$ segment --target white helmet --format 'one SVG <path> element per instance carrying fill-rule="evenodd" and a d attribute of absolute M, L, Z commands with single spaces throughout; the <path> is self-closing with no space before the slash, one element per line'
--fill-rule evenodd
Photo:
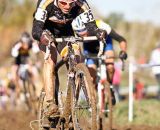
<path fill-rule="evenodd" d="M 80 35 L 80 36 L 87 33 L 87 30 L 85 25 L 81 19 L 81 17 L 76 17 L 72 22 L 72 27 L 76 34 Z"/>

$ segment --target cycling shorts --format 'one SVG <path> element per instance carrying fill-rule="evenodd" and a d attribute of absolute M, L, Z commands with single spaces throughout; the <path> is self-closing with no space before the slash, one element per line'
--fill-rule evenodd
<path fill-rule="evenodd" d="M 112 38 L 109 36 L 106 38 L 106 44 L 104 48 L 104 53 L 106 51 L 113 50 Z M 87 59 L 86 64 L 88 65 L 92 64 L 96 64 L 96 60 L 91 59 Z M 86 55 L 90 54 L 90 51 L 86 48 L 84 46 L 84 54 Z M 93 53 L 91 54 L 96 54 L 97 56 L 97 52 Z M 91 47 L 91 46 L 90 45 L 90 47 Z"/>

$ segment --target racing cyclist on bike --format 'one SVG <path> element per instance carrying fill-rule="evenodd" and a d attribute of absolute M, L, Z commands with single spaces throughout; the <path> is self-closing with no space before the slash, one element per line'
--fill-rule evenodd
<path fill-rule="evenodd" d="M 20 39 L 15 43 L 11 50 L 11 54 L 14 58 L 14 64 L 12 66 L 12 73 L 15 85 L 16 85 L 16 90 L 17 96 L 18 98 L 20 93 L 19 78 L 20 80 L 18 73 L 19 68 L 21 64 L 28 64 L 28 70 L 31 75 L 33 80 L 35 79 L 33 78 L 35 78 L 32 70 L 33 70 L 30 60 L 30 53 L 31 49 L 34 53 L 38 53 L 39 51 L 39 47 L 35 44 L 33 44 L 33 41 L 29 33 L 27 32 L 23 32 L 21 35 Z"/>
<path fill-rule="evenodd" d="M 52 38 L 54 37 L 74 36 L 74 32 L 71 24 L 74 18 L 75 19 L 78 15 L 82 14 L 83 15 L 83 19 L 85 19 L 84 23 L 88 30 L 92 30 L 92 35 L 97 35 L 100 41 L 101 40 L 104 34 L 102 30 L 101 32 L 97 27 L 95 23 L 95 21 L 90 8 L 89 9 L 88 3 L 84 0 L 38 0 L 37 8 L 34 17 L 32 32 L 33 38 L 41 42 L 39 44 L 40 49 L 45 56 L 46 52 L 46 47 Z M 57 61 L 57 51 L 60 53 L 62 49 L 66 46 L 63 42 L 57 45 L 55 41 L 55 46 L 51 46 L 50 49 L 51 52 L 48 58 L 44 62 L 43 73 L 44 81 L 44 85 L 46 94 L 46 98 L 47 102 L 43 120 L 42 123 L 43 127 L 50 127 L 49 116 L 54 115 L 58 114 L 58 107 L 55 102 L 55 73 L 54 71 L 55 65 Z"/>
<path fill-rule="evenodd" d="M 127 47 L 127 43 L 124 37 L 121 36 L 117 33 L 106 23 L 101 20 L 96 20 L 96 23 L 99 29 L 105 30 L 108 35 L 106 38 L 106 44 L 104 50 L 104 55 L 106 55 L 108 57 L 114 57 L 114 52 L 112 43 L 112 39 L 113 39 L 119 42 L 120 48 L 121 50 L 119 54 L 120 59 L 125 60 L 127 59 L 127 52 L 126 54 Z M 78 17 L 72 22 L 72 26 L 76 34 L 77 35 L 83 37 L 83 36 L 87 36 L 89 31 L 85 26 L 83 23 L 83 19 L 80 18 L 82 17 Z M 94 41 L 90 42 L 85 42 L 83 45 L 84 55 L 90 55 L 88 54 L 96 55 L 98 54 L 99 42 L 97 41 Z M 112 82 L 114 73 L 114 58 L 107 58 L 105 61 L 107 69 L 107 79 L 112 86 Z M 96 86 L 96 61 L 92 59 L 87 59 L 87 63 L 86 63 L 89 69 L 90 73 L 93 78 L 93 81 Z M 113 89 L 111 87 L 112 100 L 112 104 L 115 105 L 116 102 Z"/>

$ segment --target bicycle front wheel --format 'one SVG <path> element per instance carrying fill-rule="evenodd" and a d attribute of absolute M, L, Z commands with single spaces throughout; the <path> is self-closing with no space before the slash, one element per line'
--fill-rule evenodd
<path fill-rule="evenodd" d="M 46 128 L 43 128 L 42 123 L 42 122 L 44 115 L 45 102 L 45 98 L 46 94 L 44 90 L 45 89 L 42 89 L 40 94 L 38 108 L 38 114 L 39 126 L 39 130 L 49 130 L 49 128 L 44 129 Z"/>
<path fill-rule="evenodd" d="M 87 67 L 82 63 L 80 63 L 76 65 L 76 71 L 74 85 L 72 95 L 72 115 L 73 125 L 75 130 L 97 130 L 96 118 L 97 114 L 96 109 L 96 103 L 95 90 L 94 86 L 92 82 L 92 79 L 89 72 Z"/>
<path fill-rule="evenodd" d="M 109 122 L 108 120 L 109 125 L 108 123 L 108 129 L 111 130 L 112 130 L 112 115 L 113 117 L 112 113 L 113 109 L 112 106 L 113 108 L 112 103 L 112 96 L 110 86 L 110 85 L 107 81 L 105 82 L 106 94 L 105 94 L 107 99 L 108 113 L 108 118 Z"/>

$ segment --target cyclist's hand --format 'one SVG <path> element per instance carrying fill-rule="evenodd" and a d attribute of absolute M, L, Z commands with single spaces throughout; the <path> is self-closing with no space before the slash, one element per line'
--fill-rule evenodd
<path fill-rule="evenodd" d="M 105 40 L 107 36 L 107 32 L 105 30 L 99 29 L 98 28 L 96 35 L 99 41 Z"/>
<path fill-rule="evenodd" d="M 54 41 L 54 38 L 50 31 L 46 30 L 44 30 L 42 34 L 40 39 L 40 43 L 47 46 L 49 43 L 50 42 Z"/>
<path fill-rule="evenodd" d="M 120 59 L 122 60 L 126 60 L 127 58 L 128 57 L 126 52 L 124 51 L 120 51 L 119 56 Z"/>

